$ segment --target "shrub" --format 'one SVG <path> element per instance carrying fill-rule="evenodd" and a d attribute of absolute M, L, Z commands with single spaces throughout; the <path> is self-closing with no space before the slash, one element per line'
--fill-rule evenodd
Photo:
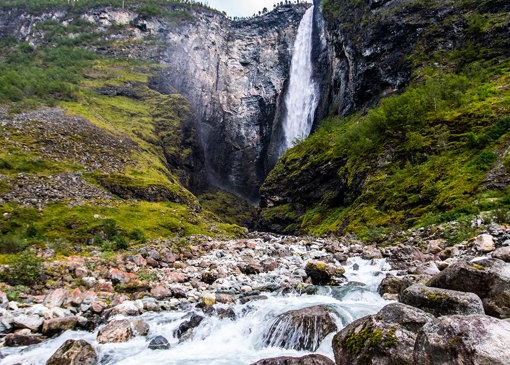
<path fill-rule="evenodd" d="M 16 254 L 24 250 L 28 246 L 27 242 L 18 236 L 2 236 L 0 239 L 0 254 Z"/>
<path fill-rule="evenodd" d="M 147 239 L 143 231 L 139 228 L 134 228 L 130 233 L 129 237 L 133 240 L 141 243 L 145 243 L 147 240 Z"/>
<path fill-rule="evenodd" d="M 21 253 L 14 256 L 10 263 L 9 276 L 6 280 L 13 285 L 32 285 L 38 282 L 40 279 L 42 268 L 42 259 L 38 257 L 29 250 L 26 250 Z"/>

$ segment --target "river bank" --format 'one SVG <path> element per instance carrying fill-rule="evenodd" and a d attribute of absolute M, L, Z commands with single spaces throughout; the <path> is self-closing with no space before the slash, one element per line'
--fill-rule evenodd
<path fill-rule="evenodd" d="M 238 350 L 244 347 L 247 355 L 241 360 L 228 352 L 218 352 L 213 360 L 209 352 L 204 352 L 204 363 L 245 363 L 267 357 L 284 356 L 302 356 L 314 351 L 332 358 L 331 338 L 334 333 L 361 317 L 374 314 L 386 305 L 403 298 L 403 292 L 414 284 L 427 282 L 431 278 L 458 264 L 499 256 L 483 266 L 488 273 L 495 266 L 508 267 L 509 235 L 505 227 L 492 224 L 470 239 L 454 245 L 428 230 L 409 231 L 401 241 L 385 247 L 367 246 L 351 238 L 335 239 L 279 236 L 266 233 L 252 233 L 245 239 L 219 241 L 203 237 L 191 238 L 187 250 L 172 250 L 168 241 L 151 242 L 135 250 L 108 256 L 92 252 L 88 255 L 46 259 L 43 272 L 44 282 L 33 286 L 29 293 L 15 292 L 17 288 L 2 285 L 0 296 L 2 346 L 0 363 L 44 364 L 47 359 L 65 340 L 83 338 L 95 344 L 101 364 L 128 364 L 150 353 L 149 344 L 156 336 L 165 336 L 171 348 L 186 348 L 193 353 L 197 362 L 200 357 L 193 348 L 228 348 L 223 341 L 231 335 L 240 340 L 235 345 Z M 288 311 L 326 304 L 334 319 L 335 330 L 319 336 L 316 329 L 296 325 L 295 333 L 316 336 L 317 346 L 294 349 L 297 340 L 267 344 L 271 324 Z M 110 323 L 128 318 L 128 326 L 103 344 L 97 341 L 98 331 Z M 501 319 L 506 317 L 509 280 L 502 279 L 500 291 L 503 302 L 493 305 L 483 297 L 482 311 L 489 305 Z M 176 364 L 192 361 L 190 354 L 176 351 L 183 354 Z M 168 357 L 161 354 L 149 362 L 156 363 Z M 408 304 L 424 307 L 421 302 L 406 299 Z M 239 345 L 244 336 L 250 337 L 249 345 Z M 323 314 L 312 313 L 312 318 L 323 318 Z M 51 251 L 39 251 L 39 255 L 51 255 Z M 214 342 L 222 337 L 222 347 Z M 49 356 L 41 358 L 41 350 Z"/>

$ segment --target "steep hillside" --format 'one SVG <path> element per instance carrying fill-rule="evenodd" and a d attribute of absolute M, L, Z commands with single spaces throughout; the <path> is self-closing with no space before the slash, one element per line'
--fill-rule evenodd
<path fill-rule="evenodd" d="M 77 248 L 76 244 L 88 243 L 107 250 L 125 247 L 131 241 L 198 234 L 221 235 L 238 235 L 243 231 L 237 226 L 223 223 L 215 215 L 202 209 L 197 198 L 188 190 L 203 186 L 199 172 L 203 167 L 203 158 L 196 128 L 196 118 L 188 100 L 176 92 L 157 91 L 154 84 L 163 67 L 158 61 L 166 46 L 150 31 L 141 29 L 140 22 L 166 21 L 170 24 L 192 21 L 194 12 L 212 12 L 198 5 L 176 4 L 163 8 L 147 3 L 128 10 L 97 6 L 98 2 L 79 2 L 67 6 L 54 1 L 47 4 L 26 1 L 2 3 L 0 17 L 0 105 L 0 139 L 0 253 L 15 253 L 30 244 L 47 245 L 64 252 Z"/>
<path fill-rule="evenodd" d="M 269 175 L 261 190 L 262 200 L 261 223 L 263 227 L 278 231 L 321 234 L 354 232 L 364 237 L 376 237 L 391 230 L 449 220 L 491 209 L 509 210 L 510 204 L 508 185 L 510 166 L 508 151 L 510 144 L 510 77 L 509 4 L 504 1 L 350 1 L 326 0 L 322 4 L 330 47 L 331 81 L 328 92 L 333 114 L 314 135 L 288 152 Z"/>

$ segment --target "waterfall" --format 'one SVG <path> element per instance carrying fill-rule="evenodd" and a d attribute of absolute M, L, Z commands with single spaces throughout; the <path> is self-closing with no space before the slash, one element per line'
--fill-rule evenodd
<path fill-rule="evenodd" d="M 314 5 L 307 10 L 300 23 L 295 41 L 291 64 L 290 79 L 289 87 L 285 97 L 285 103 L 286 115 L 282 123 L 284 138 L 279 153 L 280 156 L 297 141 L 306 138 L 310 133 L 316 108 L 318 103 L 317 88 L 312 78 L 312 37 Z"/>

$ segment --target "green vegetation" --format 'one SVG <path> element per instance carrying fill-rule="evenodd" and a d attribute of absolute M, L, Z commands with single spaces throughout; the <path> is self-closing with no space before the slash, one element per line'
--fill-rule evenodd
<path fill-rule="evenodd" d="M 56 9 L 69 9 L 67 10 L 78 12 L 97 7 L 108 7 L 132 9 L 130 8 L 140 9 L 140 15 L 149 16 L 163 15 L 165 11 L 164 7 L 173 6 L 177 5 L 184 8 L 201 8 L 212 9 L 205 3 L 193 0 L 75 0 L 71 1 L 65 0 L 3 0 L 0 5 L 0 9 L 7 9 L 18 8 L 33 12 L 41 12 Z"/>
<path fill-rule="evenodd" d="M 202 207 L 218 216 L 221 221 L 231 224 L 236 224 L 245 227 L 253 228 L 255 225 L 257 217 L 257 212 L 255 208 L 240 198 L 230 193 L 224 191 L 216 190 L 207 192 L 198 196 L 200 203 Z"/>
<path fill-rule="evenodd" d="M 462 222 L 448 234 L 453 242 L 460 242 L 470 231 L 466 225 L 472 215 L 488 210 L 508 211 L 510 190 L 506 184 L 497 184 L 510 173 L 507 150 L 510 136 L 510 60 L 505 55 L 506 47 L 500 36 L 510 22 L 508 13 L 498 12 L 498 7 L 488 2 L 478 3 L 455 0 L 452 4 L 458 11 L 450 13 L 437 27 L 428 27 L 412 52 L 404 60 L 414 67 L 412 81 L 404 91 L 381 100 L 379 104 L 364 114 L 357 114 L 344 118 L 334 116 L 325 121 L 319 130 L 305 141 L 286 153 L 267 179 L 261 191 L 275 196 L 284 189 L 288 189 L 286 203 L 262 210 L 264 225 L 281 224 L 289 232 L 320 234 L 355 233 L 364 240 L 377 241 L 393 230 L 458 220 Z M 329 20 L 338 19 L 340 28 L 355 40 L 363 33 L 355 30 L 363 26 L 377 28 L 391 12 L 405 12 L 400 5 L 376 12 L 366 11 L 367 1 L 324 0 L 323 8 Z M 465 26 L 468 35 L 460 38 L 456 49 L 446 50 L 435 43 L 445 40 L 439 34 L 455 23 Z M 403 5 L 425 11 L 443 6 L 442 2 L 409 1 Z M 319 178 L 324 173 L 335 183 L 321 188 L 308 186 L 310 176 Z M 352 7 L 354 14 L 349 17 L 350 26 L 343 23 Z"/>
<path fill-rule="evenodd" d="M 0 40 L 0 105 L 8 106 L 8 114 L 1 117 L 8 121 L 17 117 L 17 113 L 53 106 L 63 109 L 68 115 L 84 117 L 93 124 L 81 123 L 79 129 L 38 126 L 39 120 L 27 123 L 21 128 L 9 125 L 2 126 L 2 145 L 0 149 L 0 193 L 10 192 L 20 172 L 28 178 L 46 178 L 67 172 L 78 172 L 87 183 L 115 194 L 113 199 L 103 201 L 93 196 L 77 204 L 70 204 L 67 200 L 45 203 L 38 208 L 12 203 L 0 203 L 0 263 L 7 263 L 18 259 L 21 266 L 29 247 L 51 248 L 64 255 L 100 248 L 105 255 L 156 239 L 202 234 L 216 236 L 239 236 L 244 231 L 234 224 L 223 223 L 213 214 L 201 208 L 196 197 L 183 186 L 188 183 L 195 134 L 189 102 L 179 94 L 165 95 L 149 88 L 149 79 L 161 70 L 161 66 L 145 59 L 115 57 L 94 52 L 94 48 L 110 49 L 114 55 L 122 47 L 138 46 L 137 40 L 117 41 L 108 37 L 123 29 L 115 26 L 103 30 L 75 15 L 85 7 L 110 6 L 135 8 L 142 17 L 163 16 L 182 19 L 188 15 L 183 9 L 203 5 L 190 1 L 73 1 L 68 5 L 66 0 L 28 1 L 7 0 L 0 5 L 0 9 L 18 7 L 34 12 L 60 7 L 72 10 L 65 21 L 45 20 L 34 23 L 33 28 L 37 35 L 36 46 L 9 38 Z M 49 154 L 47 147 L 63 141 L 70 146 Z M 90 165 L 84 156 L 92 156 L 93 162 L 98 161 L 103 165 Z M 18 282 L 27 283 L 32 279 L 19 277 Z"/>
<path fill-rule="evenodd" d="M 375 329 L 367 323 L 362 329 L 355 333 L 354 331 L 350 333 L 344 338 L 340 344 L 343 349 L 351 356 L 359 358 L 361 364 L 371 364 L 371 362 L 374 352 L 377 351 L 377 347 L 387 347 L 395 345 L 397 340 L 395 333 L 396 329 L 395 327 L 391 327 L 386 331 Z"/>
<path fill-rule="evenodd" d="M 11 285 L 23 285 L 30 286 L 40 281 L 42 270 L 42 259 L 35 255 L 29 249 L 13 256 L 9 261 L 9 269 L 0 272 L 0 280 L 8 283 Z"/>

